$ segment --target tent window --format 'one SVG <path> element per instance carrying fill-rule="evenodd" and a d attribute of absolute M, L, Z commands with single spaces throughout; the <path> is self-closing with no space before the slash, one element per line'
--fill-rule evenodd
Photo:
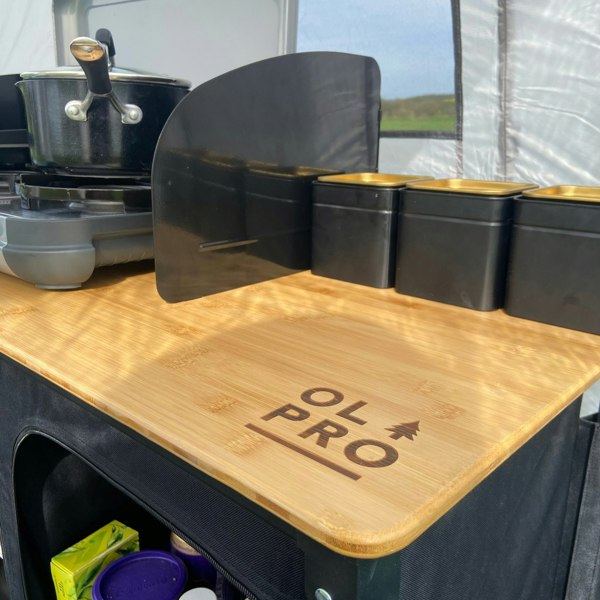
<path fill-rule="evenodd" d="M 382 77 L 382 110 L 381 137 L 426 137 L 455 138 L 459 136 L 461 121 L 460 64 L 460 38 L 458 30 L 458 0 L 347 0 L 299 0 L 297 51 L 330 50 L 373 56 L 379 64 Z"/>

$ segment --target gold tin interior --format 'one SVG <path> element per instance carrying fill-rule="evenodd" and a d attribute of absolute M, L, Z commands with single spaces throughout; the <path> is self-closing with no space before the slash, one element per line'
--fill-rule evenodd
<path fill-rule="evenodd" d="M 407 183 L 407 188 L 411 189 L 432 191 L 494 196 L 505 196 L 517 194 L 527 190 L 539 187 L 534 184 L 515 182 L 503 182 L 463 179 L 436 179 L 422 182 Z"/>
<path fill-rule="evenodd" d="M 317 181 L 321 182 L 378 187 L 402 187 L 406 186 L 408 182 L 432 179 L 431 177 L 414 175 L 387 174 L 383 173 L 343 173 L 345 174 L 320 176 Z"/>
<path fill-rule="evenodd" d="M 555 200 L 561 200 L 585 202 L 600 203 L 600 187 L 588 186 L 563 185 L 556 186 L 527 191 L 523 193 L 524 196 L 532 198 Z"/>

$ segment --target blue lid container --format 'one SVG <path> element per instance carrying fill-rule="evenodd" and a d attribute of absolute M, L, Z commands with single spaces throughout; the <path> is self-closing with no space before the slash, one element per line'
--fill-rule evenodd
<path fill-rule="evenodd" d="M 167 552 L 150 550 L 139 552 L 124 556 L 108 565 L 100 574 L 93 585 L 92 594 L 92 600 L 177 600 L 184 590 L 187 579 L 186 568 L 180 559 Z"/>

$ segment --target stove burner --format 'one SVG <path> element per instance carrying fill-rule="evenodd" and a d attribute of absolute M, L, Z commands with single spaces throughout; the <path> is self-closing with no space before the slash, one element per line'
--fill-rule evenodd
<path fill-rule="evenodd" d="M 0 170 L 0 195 L 10 194 L 12 195 L 16 194 L 16 186 L 18 181 L 25 172 L 18 172 L 11 170 Z"/>
<path fill-rule="evenodd" d="M 78 211 L 85 214 L 124 214 L 131 211 L 127 211 L 122 201 L 100 200 L 87 200 L 82 202 L 69 202 L 67 205 L 69 209 Z"/>
<path fill-rule="evenodd" d="M 151 210 L 151 189 L 147 181 L 123 178 L 117 182 L 112 182 L 104 178 L 82 178 L 51 175 L 30 174 L 22 175 L 16 189 L 21 196 L 23 208 L 31 210 L 46 210 L 66 208 L 88 214 L 118 214 Z"/>
<path fill-rule="evenodd" d="M 83 168 L 81 169 L 69 167 L 54 168 L 47 166 L 41 167 L 42 171 L 49 175 L 53 175 L 72 179 L 77 178 L 103 178 L 115 180 L 124 179 L 150 179 L 150 174 L 140 175 L 140 171 L 127 171 L 104 168 L 95 168 L 93 174 L 90 174 L 90 169 Z"/>
<path fill-rule="evenodd" d="M 46 289 L 70 289 L 80 287 L 91 275 L 96 267 L 154 258 L 150 184 L 147 179 L 124 179 L 63 177 L 38 173 L 19 173 L 0 171 L 0 272 L 14 276 Z"/>

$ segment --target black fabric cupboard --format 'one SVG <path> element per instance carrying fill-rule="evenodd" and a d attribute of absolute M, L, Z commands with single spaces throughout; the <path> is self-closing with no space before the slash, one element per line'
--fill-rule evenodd
<path fill-rule="evenodd" d="M 120 518 L 140 530 L 142 544 L 161 546 L 172 528 L 204 550 L 249 597 L 264 600 L 313 600 L 316 589 L 325 590 L 333 600 L 472 600 L 492 597 L 496 600 L 560 600 L 564 596 L 590 433 L 579 434 L 579 401 L 572 404 L 412 544 L 396 554 L 370 561 L 343 557 L 314 542 L 279 519 L 115 421 L 7 357 L 0 358 L 0 528 L 10 600 L 49 600 L 54 597 L 48 566 L 51 555 L 111 518 Z"/>

